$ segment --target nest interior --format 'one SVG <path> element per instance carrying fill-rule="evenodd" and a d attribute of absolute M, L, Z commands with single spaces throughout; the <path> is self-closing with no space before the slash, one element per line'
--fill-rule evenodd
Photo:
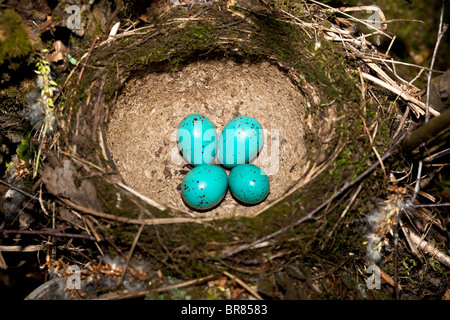
<path fill-rule="evenodd" d="M 305 97 L 284 71 L 274 64 L 267 61 L 239 62 L 229 58 L 196 61 L 188 64 L 178 71 L 152 72 L 140 77 L 128 81 L 119 97 L 108 122 L 107 139 L 114 163 L 127 185 L 147 197 L 159 203 L 186 213 L 192 216 L 217 216 L 222 217 L 255 215 L 297 188 L 306 169 L 305 162 L 306 147 L 304 137 Z M 265 137 L 264 148 L 253 163 L 259 166 L 268 174 L 270 182 L 270 192 L 267 198 L 259 204 L 250 206 L 238 203 L 228 190 L 225 198 L 219 206 L 207 211 L 192 211 L 183 201 L 181 195 L 181 184 L 184 177 L 191 168 L 183 159 L 177 148 L 176 130 L 181 120 L 188 115 L 195 113 L 203 114 L 214 123 L 218 136 L 227 122 L 239 116 L 250 116 L 259 121 L 264 129 Z"/>

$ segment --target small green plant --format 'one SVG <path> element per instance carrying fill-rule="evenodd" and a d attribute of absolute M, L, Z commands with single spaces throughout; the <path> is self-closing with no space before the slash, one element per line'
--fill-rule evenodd
<path fill-rule="evenodd" d="M 14 165 L 14 161 L 9 161 L 11 162 L 6 163 L 6 173 L 7 173 L 11 170 Z"/>
<path fill-rule="evenodd" d="M 411 259 L 406 259 L 402 261 L 403 266 L 405 269 L 406 274 L 409 276 L 411 276 L 412 269 L 417 265 L 415 260 L 410 258 Z"/>
<path fill-rule="evenodd" d="M 42 55 L 38 59 L 36 66 L 37 70 L 34 70 L 39 77 L 42 82 L 41 97 L 41 101 L 43 106 L 44 118 L 42 122 L 38 126 L 36 132 L 38 132 L 38 140 L 40 140 L 40 144 L 38 150 L 35 160 L 35 165 L 33 174 L 33 178 L 36 177 L 39 165 L 39 161 L 42 149 L 47 133 L 53 131 L 53 127 L 55 123 L 56 119 L 54 112 L 54 106 L 53 95 L 57 88 L 57 83 L 51 79 L 51 74 L 50 63 L 45 58 L 43 54 L 47 53 L 49 51 L 45 48 Z"/>
<path fill-rule="evenodd" d="M 30 137 L 31 131 L 25 138 L 21 140 L 21 144 L 18 147 L 16 151 L 18 157 L 27 163 L 30 159 Z"/>

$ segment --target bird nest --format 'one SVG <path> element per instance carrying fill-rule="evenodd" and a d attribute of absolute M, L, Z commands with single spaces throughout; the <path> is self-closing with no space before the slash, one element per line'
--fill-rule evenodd
<path fill-rule="evenodd" d="M 153 207 L 176 216 L 186 216 L 196 218 L 219 218 L 237 216 L 255 216 L 276 204 L 315 178 L 339 153 L 343 144 L 337 137 L 334 127 L 337 120 L 336 109 L 338 105 L 327 88 L 324 92 L 308 79 L 318 75 L 307 75 L 317 62 L 305 64 L 305 69 L 291 67 L 291 62 L 276 57 L 276 50 L 286 51 L 290 60 L 309 59 L 316 54 L 303 46 L 293 47 L 291 41 L 304 41 L 298 29 L 290 26 L 288 31 L 296 38 L 271 39 L 273 48 L 261 47 L 270 35 L 262 34 L 247 42 L 249 31 L 245 30 L 239 37 L 229 35 L 242 28 L 259 29 L 251 19 L 235 20 L 235 13 L 229 11 L 225 14 L 213 5 L 208 4 L 197 8 L 176 7 L 167 18 L 167 24 L 177 23 L 176 27 L 162 34 L 156 26 L 125 32 L 98 45 L 105 51 L 97 50 L 88 58 L 97 61 L 107 61 L 108 71 L 99 76 L 99 72 L 86 71 L 80 78 L 91 83 L 89 87 L 97 92 L 95 98 L 87 97 L 94 108 L 80 108 L 71 130 L 80 152 L 84 152 L 87 136 L 99 145 L 110 169 L 115 171 L 115 185 L 130 192 Z M 262 124 L 265 135 L 264 148 L 253 163 L 259 166 L 269 175 L 270 193 L 263 203 L 249 206 L 235 201 L 229 191 L 222 203 L 214 209 L 204 212 L 192 211 L 181 199 L 181 185 L 183 178 L 192 167 L 185 163 L 177 149 L 176 130 L 182 118 L 194 113 L 203 114 L 214 123 L 218 136 L 226 123 L 238 116 L 251 116 Z M 336 70 L 332 63 L 328 63 L 329 72 L 337 72 L 344 83 L 350 81 L 343 65 Z M 279 29 L 284 23 L 264 17 L 267 29 L 274 22 Z M 218 18 L 239 23 L 209 24 L 210 20 Z M 317 109 L 324 99 L 332 100 L 325 107 Z M 188 18 L 179 18 L 191 10 L 197 12 Z M 328 74 L 325 83 L 339 81 Z M 119 43 L 122 49 L 114 53 L 110 50 Z M 93 154 L 84 154 L 83 158 L 91 158 Z M 249 43 L 241 46 L 242 40 Z M 345 88 L 354 91 L 353 86 Z M 111 69 L 113 58 L 115 66 Z"/>
<path fill-rule="evenodd" d="M 311 18 L 302 20 L 294 14 L 298 8 L 270 8 L 259 5 L 245 6 L 246 0 L 171 6 L 156 22 L 136 29 L 134 24 L 103 40 L 96 38 L 67 79 L 59 103 L 58 131 L 43 151 L 42 187 L 57 198 L 61 218 L 77 226 L 82 223 L 77 212 L 104 219 L 96 225 L 102 232 L 99 236 L 90 219 L 82 220 L 90 234 L 87 239 L 101 243 L 107 233 L 129 244 L 133 243 L 128 263 L 139 239 L 143 237 L 142 248 L 158 261 L 163 261 L 161 268 L 176 268 L 175 274 L 204 274 L 204 268 L 212 268 L 210 256 L 227 259 L 247 249 L 271 246 L 269 257 L 276 257 L 276 237 L 311 219 L 322 210 L 332 215 L 338 205 L 332 202 L 345 194 L 380 166 L 381 170 L 372 182 L 370 198 L 386 185 L 385 161 L 393 154 L 392 141 L 398 143 L 403 128 L 411 125 L 409 110 L 417 117 L 425 115 L 425 104 L 419 99 L 418 88 L 400 78 L 385 60 L 364 37 L 356 37 L 344 27 L 356 22 L 366 24 L 345 12 L 314 1 L 305 9 Z M 182 201 L 180 186 L 184 177 L 192 167 L 186 164 L 177 150 L 176 129 L 183 118 L 192 113 L 202 114 L 211 120 L 219 134 L 226 123 L 238 116 L 251 116 L 261 123 L 266 137 L 263 151 L 254 162 L 268 173 L 271 188 L 267 199 L 258 205 L 248 206 L 236 202 L 229 192 L 220 206 L 205 212 L 192 211 Z M 331 224 L 324 219 L 316 223 L 326 227 L 311 233 L 302 234 L 300 238 L 324 235 L 324 239 L 308 239 L 307 244 L 332 242 L 339 248 L 335 234 L 346 214 L 362 190 L 361 185 Z M 402 102 L 402 109 L 386 108 L 376 94 L 389 98 L 391 93 Z M 352 231 L 351 239 L 343 239 L 345 251 L 333 250 L 348 253 L 348 243 L 362 243 Z M 373 35 L 390 37 L 383 25 Z M 166 264 L 168 249 L 175 264 Z M 145 225 L 159 225 L 159 228 L 142 230 Z M 430 115 L 440 115 L 434 108 L 428 108 Z M 124 227 L 140 225 L 139 231 Z M 395 111 L 406 110 L 402 117 Z M 361 206 L 371 205 L 366 200 Z"/>
<path fill-rule="evenodd" d="M 277 204 L 314 180 L 332 164 L 329 175 L 347 172 L 343 165 L 367 160 L 342 161 L 337 169 L 335 160 L 353 137 L 367 134 L 367 129 L 352 125 L 349 117 L 365 118 L 349 110 L 360 103 L 360 90 L 365 102 L 368 81 L 402 97 L 408 108 L 418 117 L 425 115 L 424 104 L 412 93 L 418 90 L 410 84 L 401 87 L 388 74 L 393 71 L 380 65 L 382 61 L 374 46 L 363 37 L 357 38 L 342 28 L 357 22 L 368 24 L 340 10 L 319 4 L 317 19 L 327 11 L 345 16 L 335 19 L 332 29 L 314 22 L 306 22 L 282 9 L 273 10 L 279 15 L 274 19 L 266 7 L 239 7 L 231 9 L 227 5 L 210 2 L 173 6 L 161 16 L 157 23 L 135 29 L 130 28 L 99 43 L 98 37 L 77 64 L 83 63 L 77 82 L 86 89 L 87 95 L 68 101 L 77 104 L 75 115 L 69 107 L 68 121 L 60 120 L 60 127 L 68 131 L 77 152 L 80 158 L 96 164 L 100 162 L 115 190 L 136 196 L 157 210 L 156 218 L 164 211 L 170 215 L 194 218 L 220 218 L 236 216 L 256 216 Z M 263 203 L 250 206 L 237 203 L 229 192 L 220 206 L 205 212 L 192 211 L 181 199 L 181 185 L 183 178 L 192 167 L 184 162 L 177 148 L 176 129 L 183 118 L 192 113 L 203 114 L 213 122 L 219 135 L 226 123 L 239 116 L 252 116 L 261 123 L 265 133 L 264 149 L 254 162 L 269 174 L 270 193 Z M 367 63 L 357 70 L 349 68 L 332 42 L 345 45 L 347 57 Z M 88 207 L 102 208 L 89 188 Z M 112 201 L 108 208 L 121 208 L 121 204 L 108 192 L 108 201 Z M 392 38 L 383 26 L 373 36 Z M 363 148 L 374 149 L 371 142 L 356 151 L 364 155 Z M 400 128 L 385 137 L 386 141 L 399 134 Z M 326 184 L 325 193 L 330 192 L 334 184 Z M 85 68 L 88 59 L 96 68 Z M 362 84 L 355 84 L 355 72 Z M 439 114 L 435 109 L 429 108 L 431 115 Z M 72 87 L 74 97 L 79 89 Z M 380 154 L 375 150 L 376 158 L 380 160 Z M 107 187 L 95 187 L 99 192 Z"/>

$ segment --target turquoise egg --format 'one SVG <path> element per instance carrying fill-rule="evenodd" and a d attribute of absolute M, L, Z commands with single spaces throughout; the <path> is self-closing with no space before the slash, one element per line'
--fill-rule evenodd
<path fill-rule="evenodd" d="M 262 127 L 260 123 L 252 117 L 244 116 L 240 116 L 227 123 L 223 129 L 218 141 L 217 150 L 217 159 L 219 163 L 226 167 L 231 168 L 238 164 L 242 164 L 250 162 L 255 159 L 257 155 L 262 149 L 264 140 L 264 135 Z"/>
<path fill-rule="evenodd" d="M 262 169 L 255 165 L 251 164 L 242 164 L 234 167 L 229 174 L 229 184 L 232 194 L 240 201 L 247 204 L 255 204 L 259 203 L 265 199 L 269 192 L 270 186 L 268 177 Z"/>
<path fill-rule="evenodd" d="M 217 136 L 214 126 L 210 120 L 204 116 L 199 114 L 191 114 L 183 119 L 180 123 L 177 130 L 177 135 L 178 147 L 186 161 L 194 165 L 207 164 L 211 164 L 214 160 L 216 154 Z"/>
<path fill-rule="evenodd" d="M 207 210 L 217 205 L 224 198 L 227 191 L 228 183 L 227 175 L 224 169 L 215 165 L 198 165 L 189 172 L 187 174 L 183 180 L 182 185 L 182 197 L 187 204 L 191 207 L 198 210 Z"/>

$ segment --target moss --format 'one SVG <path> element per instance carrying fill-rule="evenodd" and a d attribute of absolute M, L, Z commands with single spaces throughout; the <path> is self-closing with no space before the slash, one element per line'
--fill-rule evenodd
<path fill-rule="evenodd" d="M 185 33 L 185 44 L 188 48 L 192 50 L 196 50 L 202 47 L 207 46 L 209 42 L 210 44 L 211 38 L 209 35 L 208 29 L 204 26 L 198 25 L 191 26 L 190 23 L 186 26 Z"/>
<path fill-rule="evenodd" d="M 320 38 L 322 44 L 317 53 L 314 49 L 315 40 L 309 38 L 303 30 L 294 25 L 279 20 L 274 18 L 269 17 L 258 21 L 259 30 L 253 34 L 253 38 L 262 52 L 270 51 L 270 55 L 275 54 L 278 59 L 300 71 L 304 75 L 307 82 L 316 84 L 323 92 L 323 101 L 338 101 L 342 100 L 351 101 L 355 100 L 355 91 L 356 78 L 348 75 L 343 67 L 347 64 L 342 56 L 336 53 L 335 44 Z"/>
<path fill-rule="evenodd" d="M 297 17 L 301 19 L 307 15 L 305 11 L 303 3 L 304 3 L 304 0 L 277 0 L 275 1 L 271 1 L 272 4 L 275 9 L 280 10 L 291 12 Z"/>
<path fill-rule="evenodd" d="M 9 63 L 8 67 L 13 70 L 18 69 L 19 66 L 18 59 L 28 56 L 32 52 L 32 47 L 26 27 L 22 24 L 20 15 L 12 9 L 6 9 L 0 13 L 0 65 L 6 62 Z"/>
<path fill-rule="evenodd" d="M 97 197 L 100 201 L 102 205 L 104 212 L 108 212 L 110 214 L 120 216 L 124 216 L 130 218 L 137 218 L 138 216 L 139 210 L 136 205 L 127 197 L 123 195 L 108 181 L 102 177 L 95 177 L 91 179 L 96 188 L 97 193 Z"/>

